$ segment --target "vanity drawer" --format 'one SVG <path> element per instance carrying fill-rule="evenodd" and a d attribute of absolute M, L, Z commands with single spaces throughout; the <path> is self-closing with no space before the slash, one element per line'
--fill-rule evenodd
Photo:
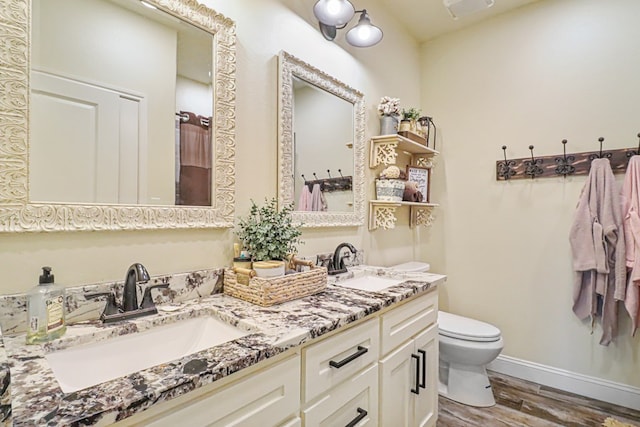
<path fill-rule="evenodd" d="M 304 427 L 329 426 L 339 426 L 356 425 L 360 427 L 369 426 L 378 427 L 378 365 L 375 364 L 355 375 L 343 383 L 328 391 L 324 396 L 311 406 L 303 411 Z"/>
<path fill-rule="evenodd" d="M 384 355 L 437 321 L 438 303 L 438 295 L 436 290 L 431 292 L 390 311 L 382 315 L 380 319 L 381 325 L 381 353 Z"/>
<path fill-rule="evenodd" d="M 358 326 L 353 327 L 320 342 L 309 346 L 303 350 L 303 401 L 308 402 L 330 388 L 340 383 L 372 363 L 377 361 L 379 353 L 379 336 L 378 319 L 372 319 Z"/>

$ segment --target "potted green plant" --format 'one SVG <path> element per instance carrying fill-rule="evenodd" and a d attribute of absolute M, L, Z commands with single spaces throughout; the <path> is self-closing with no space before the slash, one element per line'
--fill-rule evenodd
<path fill-rule="evenodd" d="M 302 243 L 300 239 L 301 234 L 300 225 L 294 224 L 292 219 L 293 203 L 285 206 L 279 211 L 277 207 L 277 201 L 274 197 L 270 200 L 265 199 L 265 205 L 259 206 L 251 199 L 252 205 L 249 214 L 243 218 L 239 218 L 238 227 L 235 234 L 242 243 L 244 249 L 249 251 L 254 262 L 253 268 L 258 276 L 269 277 L 284 274 L 284 261 L 288 256 L 297 252 L 298 245 Z"/>
<path fill-rule="evenodd" d="M 417 121 L 421 114 L 421 110 L 413 107 L 407 109 L 402 109 L 402 119 L 400 125 L 400 131 L 415 131 L 417 128 Z"/>

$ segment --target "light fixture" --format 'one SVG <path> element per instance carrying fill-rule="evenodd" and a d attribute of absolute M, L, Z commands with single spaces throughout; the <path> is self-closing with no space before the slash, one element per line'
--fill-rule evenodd
<path fill-rule="evenodd" d="M 347 42 L 352 45 L 358 47 L 369 47 L 376 44 L 382 40 L 383 34 L 381 29 L 371 24 L 371 21 L 365 9 L 363 10 L 360 16 L 358 24 L 347 32 L 346 37 Z"/>
<path fill-rule="evenodd" d="M 347 32 L 346 37 L 347 42 L 352 45 L 358 47 L 369 47 L 374 45 L 381 41 L 383 34 L 381 29 L 373 25 L 366 10 L 356 10 L 349 0 L 318 0 L 314 6 L 314 14 L 318 20 L 320 31 L 325 38 L 330 41 L 334 40 L 337 34 L 337 30 L 345 28 L 348 23 L 357 12 L 361 14 L 357 25 Z"/>
<path fill-rule="evenodd" d="M 338 27 L 342 28 L 351 20 L 355 13 L 355 9 L 349 0 L 318 0 L 314 6 L 313 10 L 316 17 L 320 22 L 328 26 Z"/>

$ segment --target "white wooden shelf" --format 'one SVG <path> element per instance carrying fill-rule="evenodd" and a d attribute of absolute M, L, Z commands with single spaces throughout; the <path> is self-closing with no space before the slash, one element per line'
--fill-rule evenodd
<path fill-rule="evenodd" d="M 411 164 L 423 167 L 432 167 L 434 158 L 439 152 L 424 145 L 416 142 L 397 134 L 372 136 L 370 147 L 370 168 L 374 168 L 381 164 L 386 165 L 391 165 L 396 163 L 397 155 L 399 151 L 411 154 Z"/>
<path fill-rule="evenodd" d="M 395 228 L 395 223 L 397 219 L 395 212 L 399 208 L 405 206 L 409 206 L 410 212 L 410 228 L 421 226 L 427 227 L 432 225 L 434 218 L 432 214 L 432 209 L 440 205 L 433 203 L 411 202 L 402 201 L 398 202 L 375 200 L 370 200 L 369 215 L 369 230 L 373 230 L 380 228 L 387 230 Z"/>

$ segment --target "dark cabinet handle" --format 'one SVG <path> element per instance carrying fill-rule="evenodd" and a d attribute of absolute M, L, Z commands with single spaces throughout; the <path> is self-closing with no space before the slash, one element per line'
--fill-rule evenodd
<path fill-rule="evenodd" d="M 411 389 L 411 392 L 415 394 L 419 394 L 420 372 L 420 358 L 418 355 L 412 354 L 411 356 L 416 362 L 416 366 L 415 373 L 416 373 L 415 380 L 415 387 Z"/>
<path fill-rule="evenodd" d="M 367 416 L 368 412 L 362 408 L 358 407 L 357 410 L 358 414 L 359 415 L 346 425 L 346 427 L 352 427 L 356 426 L 359 422 Z"/>
<path fill-rule="evenodd" d="M 336 368 L 340 368 L 368 352 L 368 348 L 362 346 L 358 346 L 357 348 L 357 352 L 349 356 L 342 360 L 337 362 L 332 360 L 328 362 L 330 366 Z"/>
<path fill-rule="evenodd" d="M 419 385 L 422 389 L 426 388 L 426 351 L 424 350 L 419 349 L 417 353 L 420 353 L 422 357 L 422 367 L 421 378 L 421 382 Z"/>

